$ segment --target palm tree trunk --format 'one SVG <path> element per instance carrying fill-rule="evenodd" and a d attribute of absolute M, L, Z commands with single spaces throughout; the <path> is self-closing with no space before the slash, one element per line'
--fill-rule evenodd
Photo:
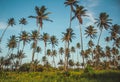
<path fill-rule="evenodd" d="M 99 45 L 100 39 L 102 34 L 102 30 L 103 30 L 102 28 L 99 36 L 97 45 Z"/>
<path fill-rule="evenodd" d="M 80 23 L 79 24 L 80 28 L 80 32 L 81 44 L 81 53 L 83 50 L 83 45 L 82 34 L 82 29 Z M 84 56 L 82 54 L 83 63 L 83 67 L 85 67 L 84 64 Z"/>
<path fill-rule="evenodd" d="M 19 52 L 20 45 L 20 41 L 18 41 L 18 50 Z"/>
<path fill-rule="evenodd" d="M 46 57 L 46 41 L 45 43 L 45 50 L 44 53 Z"/>
<path fill-rule="evenodd" d="M 7 26 L 3 32 L 0 38 L 0 42 L 1 42 L 4 35 L 9 26 Z"/>
<path fill-rule="evenodd" d="M 70 12 L 70 21 L 69 28 L 71 28 L 72 20 L 72 6 L 69 7 L 71 7 Z"/>
<path fill-rule="evenodd" d="M 67 57 L 66 52 L 67 46 L 67 42 L 65 42 L 65 53 L 64 60 L 65 58 L 64 65 L 64 71 L 67 71 Z"/>

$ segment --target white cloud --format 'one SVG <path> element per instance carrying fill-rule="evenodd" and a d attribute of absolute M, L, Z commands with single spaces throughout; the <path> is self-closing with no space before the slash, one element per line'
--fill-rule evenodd
<path fill-rule="evenodd" d="M 7 24 L 3 22 L 0 22 L 0 29 L 2 29 L 6 28 Z"/>
<path fill-rule="evenodd" d="M 95 18 L 93 12 L 87 12 L 87 15 L 90 17 L 87 17 L 90 21 L 94 23 L 95 22 Z"/>
<path fill-rule="evenodd" d="M 99 0 L 83 0 L 82 4 L 88 8 L 90 8 L 95 7 L 99 5 Z"/>

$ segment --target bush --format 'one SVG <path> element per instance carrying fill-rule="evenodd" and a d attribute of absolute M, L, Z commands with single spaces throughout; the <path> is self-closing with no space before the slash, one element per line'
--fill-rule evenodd
<path fill-rule="evenodd" d="M 87 77 L 95 77 L 95 73 L 92 67 L 88 65 L 84 70 L 83 75 L 82 73 L 83 78 L 84 76 Z"/>
<path fill-rule="evenodd" d="M 27 71 L 27 73 L 30 69 L 30 63 L 26 63 L 22 65 L 19 69 L 19 71 L 25 71 L 23 72 Z"/>
<path fill-rule="evenodd" d="M 70 72 L 66 71 L 62 73 L 64 74 L 62 75 L 66 76 L 70 76 Z"/>

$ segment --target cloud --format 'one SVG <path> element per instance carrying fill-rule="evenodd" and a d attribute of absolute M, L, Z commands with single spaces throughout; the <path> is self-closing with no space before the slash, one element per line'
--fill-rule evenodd
<path fill-rule="evenodd" d="M 88 8 L 90 8 L 95 7 L 99 5 L 99 0 L 83 0 L 82 4 Z"/>
<path fill-rule="evenodd" d="M 95 22 L 95 18 L 93 12 L 87 12 L 87 15 L 90 17 L 87 17 L 90 21 L 94 23 Z"/>
<path fill-rule="evenodd" d="M 3 22 L 0 22 L 0 29 L 2 29 L 6 28 L 7 24 Z"/>

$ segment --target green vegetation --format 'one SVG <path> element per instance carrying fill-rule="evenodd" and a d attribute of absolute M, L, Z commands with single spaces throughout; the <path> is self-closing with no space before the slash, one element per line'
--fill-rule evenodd
<path fill-rule="evenodd" d="M 65 76 L 67 75 L 63 72 L 59 71 L 53 72 L 51 71 L 47 72 L 49 71 L 44 72 L 46 71 L 42 72 L 1 72 L 0 75 L 0 82 L 119 82 L 120 80 L 119 75 L 120 77 L 120 71 L 112 70 L 105 71 L 103 70 L 101 71 L 95 71 L 93 74 L 83 73 L 83 71 L 78 71 L 80 72 L 73 71 L 69 72 L 68 76 Z"/>

